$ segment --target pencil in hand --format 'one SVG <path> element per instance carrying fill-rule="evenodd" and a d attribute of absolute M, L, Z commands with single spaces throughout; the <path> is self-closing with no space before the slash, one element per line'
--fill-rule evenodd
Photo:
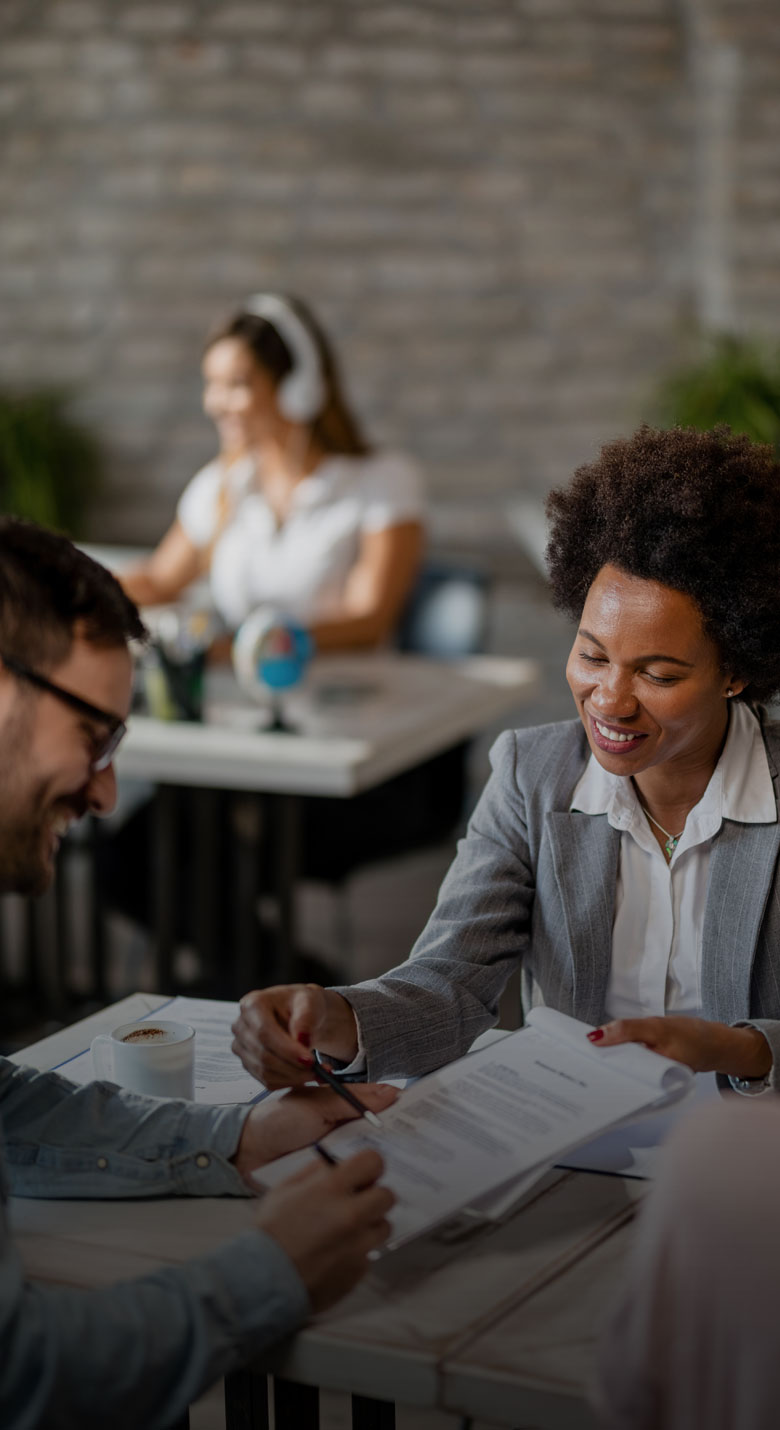
<path fill-rule="evenodd" d="M 321 1064 L 317 1062 L 312 1070 L 315 1077 L 325 1083 L 345 1100 L 349 1105 L 374 1126 L 380 1129 L 382 1125 L 378 1117 L 369 1109 L 365 1107 L 343 1082 Z"/>

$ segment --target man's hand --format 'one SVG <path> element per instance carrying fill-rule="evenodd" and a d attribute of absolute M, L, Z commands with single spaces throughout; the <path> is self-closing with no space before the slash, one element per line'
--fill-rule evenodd
<path fill-rule="evenodd" d="M 600 1048 L 628 1042 L 638 1042 L 660 1055 L 687 1065 L 694 1072 L 712 1071 L 740 1078 L 763 1078 L 772 1068 L 772 1052 L 761 1031 L 751 1028 L 740 1028 L 699 1018 L 668 1016 L 612 1021 L 586 1036 Z"/>
<path fill-rule="evenodd" d="M 357 1028 L 351 1006 L 338 994 L 314 984 L 282 985 L 248 993 L 241 999 L 239 1016 L 233 1026 L 234 1039 L 232 1048 L 248 1071 L 270 1089 L 301 1086 L 311 1079 L 314 1065 L 312 1047 L 348 1063 L 357 1055 Z"/>
<path fill-rule="evenodd" d="M 252 1171 L 276 1158 L 317 1141 L 338 1125 L 359 1115 L 346 1101 L 330 1088 L 306 1088 L 289 1091 L 285 1096 L 264 1101 L 252 1109 L 245 1122 L 233 1163 L 255 1192 L 258 1186 L 250 1179 Z M 352 1084 L 349 1089 L 367 1108 L 376 1113 L 391 1105 L 398 1095 L 398 1089 L 384 1085 Z"/>
<path fill-rule="evenodd" d="M 386 1217 L 395 1200 L 392 1192 L 375 1184 L 383 1169 L 382 1159 L 374 1150 L 365 1150 L 335 1168 L 313 1165 L 265 1195 L 256 1218 L 257 1226 L 275 1239 L 292 1261 L 306 1286 L 314 1311 L 322 1310 L 346 1294 L 366 1272 L 368 1254 L 385 1242 L 391 1230 Z"/>

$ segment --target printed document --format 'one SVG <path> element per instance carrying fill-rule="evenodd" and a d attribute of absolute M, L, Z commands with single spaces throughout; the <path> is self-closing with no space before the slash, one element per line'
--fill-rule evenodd
<path fill-rule="evenodd" d="M 339 1161 L 370 1145 L 380 1151 L 387 1167 L 383 1180 L 399 1198 L 391 1214 L 392 1248 L 450 1217 L 461 1208 L 549 1166 L 573 1148 L 623 1120 L 683 1098 L 694 1083 L 690 1071 L 635 1044 L 601 1050 L 587 1041 L 588 1026 L 548 1008 L 533 1009 L 525 1027 L 417 1081 L 381 1116 L 381 1131 L 362 1120 L 343 1125 L 325 1138 L 322 1145 Z M 272 1185 L 317 1154 L 309 1150 L 260 1169 L 255 1175 L 260 1184 Z"/>

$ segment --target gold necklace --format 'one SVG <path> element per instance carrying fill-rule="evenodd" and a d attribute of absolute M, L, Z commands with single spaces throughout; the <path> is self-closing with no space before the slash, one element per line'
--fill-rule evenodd
<path fill-rule="evenodd" d="M 640 807 L 648 818 L 666 837 L 666 841 L 664 848 L 668 858 L 671 859 L 684 830 L 684 828 L 677 836 L 672 834 L 668 831 L 653 817 L 644 805 L 640 803 Z"/>

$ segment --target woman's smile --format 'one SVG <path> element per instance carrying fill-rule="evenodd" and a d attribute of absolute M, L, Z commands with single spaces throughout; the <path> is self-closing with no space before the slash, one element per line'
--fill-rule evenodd
<path fill-rule="evenodd" d="M 594 743 L 605 752 L 621 755 L 637 749 L 642 742 L 647 738 L 647 733 L 640 731 L 630 731 L 607 723 L 595 717 L 589 710 L 587 714 L 591 724 Z"/>

